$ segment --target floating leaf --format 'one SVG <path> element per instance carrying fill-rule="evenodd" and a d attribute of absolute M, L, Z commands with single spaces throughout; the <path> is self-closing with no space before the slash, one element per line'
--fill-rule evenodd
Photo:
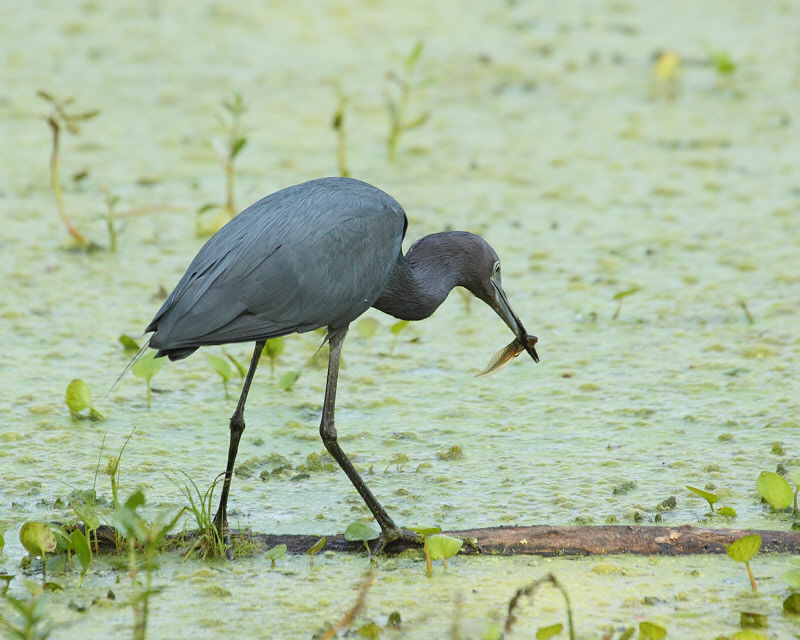
<path fill-rule="evenodd" d="M 355 521 L 348 526 L 344 533 L 345 540 L 350 541 L 369 541 L 379 538 L 380 533 L 371 527 L 359 521 Z"/>
<path fill-rule="evenodd" d="M 800 569 L 796 569 L 785 572 L 780 576 L 781 580 L 791 588 L 800 590 Z"/>
<path fill-rule="evenodd" d="M 134 339 L 127 335 L 123 334 L 118 339 L 119 343 L 121 344 L 125 351 L 130 352 L 134 351 L 138 352 L 140 348 Z"/>
<path fill-rule="evenodd" d="M 552 625 L 538 629 L 535 636 L 537 640 L 547 640 L 552 637 L 560 633 L 563 629 L 563 624 L 559 623 Z"/>
<path fill-rule="evenodd" d="M 788 482 L 782 477 L 775 473 L 767 471 L 762 471 L 757 480 L 756 488 L 765 500 L 770 504 L 772 508 L 777 510 L 784 509 L 792 505 L 793 492 Z"/>
<path fill-rule="evenodd" d="M 131 369 L 132 373 L 139 379 L 149 382 L 161 369 L 165 362 L 165 358 L 156 358 L 156 350 L 150 350 L 142 355 L 133 365 Z"/>
<path fill-rule="evenodd" d="M 46 523 L 38 522 L 27 522 L 22 527 L 19 534 L 20 540 L 24 548 L 33 556 L 43 556 L 47 553 L 51 553 L 55 551 L 57 546 L 57 540 L 55 534 Z"/>
<path fill-rule="evenodd" d="M 686 488 L 692 492 L 703 498 L 708 502 L 713 513 L 714 511 L 713 504 L 718 501 L 718 497 L 716 494 L 712 493 L 687 485 Z"/>
<path fill-rule="evenodd" d="M 88 407 L 91 407 L 92 395 L 89 387 L 82 379 L 75 379 L 70 382 L 67 388 L 65 399 L 67 405 L 71 412 L 75 413 L 79 413 Z"/>
<path fill-rule="evenodd" d="M 279 386 L 285 391 L 291 391 L 291 390 L 301 374 L 298 372 L 288 372 L 279 377 L 278 382 Z"/>
<path fill-rule="evenodd" d="M 746 563 L 754 557 L 761 548 L 762 540 L 761 536 L 757 534 L 753 534 L 741 538 L 726 546 L 728 556 L 735 561 Z"/>
<path fill-rule="evenodd" d="M 737 514 L 734 508 L 728 506 L 724 506 L 717 510 L 717 514 L 730 518 L 735 518 Z"/>
<path fill-rule="evenodd" d="M 432 560 L 445 559 L 455 556 L 463 545 L 463 540 L 441 534 L 437 534 L 428 537 L 428 544 L 430 555 Z"/>
<path fill-rule="evenodd" d="M 640 640 L 663 640 L 667 635 L 666 629 L 657 624 L 645 621 L 639 623 L 639 636 Z"/>

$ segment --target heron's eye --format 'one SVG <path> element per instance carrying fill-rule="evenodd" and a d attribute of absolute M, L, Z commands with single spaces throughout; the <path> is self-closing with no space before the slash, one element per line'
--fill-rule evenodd
<path fill-rule="evenodd" d="M 500 268 L 500 263 L 499 261 L 494 264 L 492 275 L 494 276 L 499 274 L 500 272 L 501 266 Z"/>

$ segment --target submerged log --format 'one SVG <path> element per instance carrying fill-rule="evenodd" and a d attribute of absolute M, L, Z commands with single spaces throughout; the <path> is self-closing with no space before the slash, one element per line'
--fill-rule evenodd
<path fill-rule="evenodd" d="M 673 556 L 697 554 L 726 554 L 726 545 L 745 535 L 758 534 L 762 537 L 761 552 L 800 553 L 800 531 L 747 530 L 735 529 L 713 529 L 688 526 L 637 526 L 609 525 L 605 526 L 559 526 L 499 527 L 442 532 L 449 535 L 467 540 L 462 553 L 478 553 L 494 555 L 525 555 L 558 556 L 622 554 Z M 318 540 L 319 536 L 252 534 L 252 539 L 269 547 L 285 543 L 289 552 L 298 553 L 304 552 Z M 327 536 L 325 550 L 364 552 L 363 543 L 345 541 L 343 535 Z M 398 553 L 415 546 L 411 543 L 397 542 L 386 549 L 389 554 Z"/>

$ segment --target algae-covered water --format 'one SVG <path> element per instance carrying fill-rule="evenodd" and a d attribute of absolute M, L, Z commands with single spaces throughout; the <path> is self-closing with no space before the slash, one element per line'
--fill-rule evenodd
<path fill-rule="evenodd" d="M 539 366 L 523 356 L 491 379 L 473 377 L 512 336 L 489 308 L 454 293 L 432 318 L 392 335 L 393 319 L 371 311 L 380 328 L 370 341 L 353 328 L 345 346 L 336 413 L 340 442 L 398 523 L 460 528 L 505 525 L 662 522 L 788 530 L 790 513 L 771 514 L 754 488 L 758 473 L 799 467 L 800 129 L 800 6 L 790 2 L 551 3 L 295 2 L 248 5 L 176 1 L 160 3 L 37 2 L 15 6 L 0 24 L 0 212 L 0 333 L 0 522 L 7 531 L 0 571 L 17 574 L 10 593 L 24 594 L 17 529 L 26 521 L 69 518 L 58 499 L 95 484 L 101 497 L 111 498 L 105 466 L 135 428 L 121 462 L 121 495 L 143 489 L 151 514 L 185 505 L 179 486 L 187 474 L 204 490 L 224 467 L 228 424 L 240 380 L 230 381 L 230 400 L 202 351 L 158 373 L 149 410 L 143 383 L 128 373 L 106 394 L 131 358 L 116 341 L 124 333 L 137 339 L 204 240 L 194 234 L 198 208 L 224 199 L 224 176 L 216 149 L 226 137 L 215 117 L 236 92 L 244 97 L 246 146 L 237 158 L 236 201 L 239 208 L 278 188 L 338 171 L 333 117 L 343 92 L 350 173 L 393 194 L 410 215 L 407 245 L 423 235 L 452 227 L 482 234 L 502 257 L 506 293 L 528 330 L 539 337 Z M 571 594 L 579 637 L 601 638 L 605 629 L 652 619 L 679 638 L 705 638 L 738 630 L 739 611 L 756 608 L 768 615 L 767 637 L 790 638 L 798 626 L 780 613 L 786 557 L 757 558 L 753 563 L 762 596 L 750 596 L 745 570 L 726 558 L 457 559 L 428 582 L 418 559 L 381 559 L 360 625 L 399 610 L 408 625 L 386 637 L 449 637 L 460 596 L 464 620 L 497 619 L 514 590 L 552 570 Z M 298 468 L 323 449 L 317 431 L 325 374 L 315 356 L 319 336 L 289 337 L 273 377 L 264 361 L 248 400 L 247 422 L 230 504 L 232 522 L 258 532 L 335 534 L 366 511 L 342 472 Z M 309 571 L 306 557 L 287 559 L 273 572 L 260 557 L 213 565 L 164 557 L 154 580 L 165 587 L 151 606 L 151 637 L 276 637 L 310 638 L 352 606 L 368 561 L 331 554 Z M 102 560 L 78 590 L 77 575 L 55 577 L 65 588 L 48 605 L 60 638 L 129 634 L 127 572 Z M 50 132 L 39 90 L 75 99 L 74 110 L 102 110 L 60 145 L 65 204 L 77 226 L 96 243 L 107 246 L 106 193 L 118 195 L 118 252 L 76 252 L 58 217 L 49 185 Z M 386 158 L 388 70 L 399 73 L 417 41 L 425 45 L 414 72 L 408 119 L 428 114 L 426 123 L 402 135 L 394 162 Z M 106 421 L 73 420 L 63 402 L 66 387 L 74 377 L 86 380 Z M 556 595 L 546 593 L 520 620 L 519 635 L 565 618 Z M 687 484 L 711 489 L 739 514 L 734 521 L 707 517 L 707 504 L 684 489 Z M 656 74 L 655 56 L 666 49 L 679 55 L 679 69 L 669 79 Z M 279 375 L 302 372 L 290 393 L 279 388 Z M 232 345 L 224 350 L 246 364 L 252 346 Z M 672 495 L 678 506 L 662 513 L 655 507 Z"/>

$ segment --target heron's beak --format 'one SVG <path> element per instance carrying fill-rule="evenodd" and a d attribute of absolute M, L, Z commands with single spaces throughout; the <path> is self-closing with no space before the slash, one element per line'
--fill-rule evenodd
<path fill-rule="evenodd" d="M 539 363 L 539 358 L 534 346 L 528 346 L 527 337 L 527 333 L 521 322 L 512 309 L 508 301 L 504 291 L 500 283 L 493 278 L 491 281 L 494 291 L 494 295 L 491 301 L 490 305 L 495 311 L 504 321 L 514 334 L 519 342 L 523 345 L 525 349 L 535 362 Z"/>

